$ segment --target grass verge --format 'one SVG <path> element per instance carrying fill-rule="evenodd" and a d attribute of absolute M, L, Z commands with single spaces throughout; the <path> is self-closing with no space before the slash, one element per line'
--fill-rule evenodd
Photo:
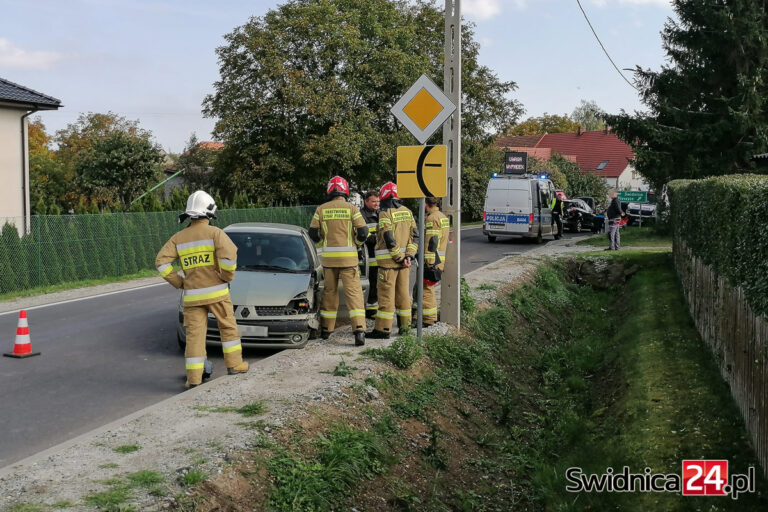
<path fill-rule="evenodd" d="M 369 511 L 527 510 L 540 511 L 601 510 L 763 510 L 766 506 L 766 481 L 757 482 L 757 492 L 737 500 L 683 497 L 678 494 L 602 493 L 567 493 L 566 469 L 575 466 L 595 475 L 629 466 L 633 472 L 679 473 L 682 458 L 727 458 L 734 473 L 756 464 L 737 411 L 707 349 L 692 328 L 666 249 L 646 252 L 629 251 L 593 256 L 608 265 L 639 268 L 625 285 L 623 271 L 610 274 L 622 279 L 600 289 L 574 284 L 573 272 L 582 266 L 557 263 L 540 268 L 532 280 L 467 316 L 466 329 L 459 335 L 430 336 L 420 344 L 411 336 L 402 336 L 386 348 L 369 350 L 365 354 L 386 363 L 364 378 L 366 386 L 351 386 L 346 401 L 313 405 L 308 415 L 270 434 L 258 433 L 246 461 L 219 478 L 213 477 L 191 493 L 204 504 L 202 510 L 239 506 L 269 510 L 343 510 L 352 508 Z M 231 486 L 239 478 L 246 482 L 244 492 Z"/>
<path fill-rule="evenodd" d="M 621 233 L 621 243 L 622 247 L 630 247 L 634 246 L 643 247 L 657 247 L 672 246 L 672 241 L 671 235 L 660 233 L 652 227 L 646 227 L 642 228 L 633 226 L 622 228 Z M 578 241 L 576 245 L 604 247 L 608 247 L 609 241 L 607 232 Z"/>

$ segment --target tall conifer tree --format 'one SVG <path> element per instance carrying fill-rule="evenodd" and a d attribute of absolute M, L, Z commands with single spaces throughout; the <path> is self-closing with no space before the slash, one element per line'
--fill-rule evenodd
<path fill-rule="evenodd" d="M 663 46 L 669 61 L 658 72 L 636 68 L 635 79 L 642 99 L 649 110 L 631 115 L 623 113 L 605 118 L 621 138 L 633 145 L 637 156 L 636 167 L 657 188 L 670 179 L 699 177 L 728 174 L 752 169 L 751 155 L 765 151 L 768 146 L 768 29 L 767 0 L 672 0 L 677 19 L 668 19 L 662 34 Z"/>

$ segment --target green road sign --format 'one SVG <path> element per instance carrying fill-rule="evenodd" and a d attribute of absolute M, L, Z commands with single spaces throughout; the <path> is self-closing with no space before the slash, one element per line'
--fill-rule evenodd
<path fill-rule="evenodd" d="M 624 202 L 647 203 L 647 191 L 617 191 L 619 201 Z"/>

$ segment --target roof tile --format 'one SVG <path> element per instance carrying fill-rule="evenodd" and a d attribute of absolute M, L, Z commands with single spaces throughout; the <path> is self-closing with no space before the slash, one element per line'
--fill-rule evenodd
<path fill-rule="evenodd" d="M 57 99 L 4 79 L 0 78 L 0 101 L 5 102 L 37 105 L 42 107 L 57 108 L 61 107 L 61 101 Z"/>

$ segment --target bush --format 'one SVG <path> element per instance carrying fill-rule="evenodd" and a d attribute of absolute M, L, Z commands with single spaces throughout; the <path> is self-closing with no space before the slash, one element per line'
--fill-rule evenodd
<path fill-rule="evenodd" d="M 668 188 L 674 239 L 683 241 L 693 254 L 712 267 L 716 273 L 727 278 L 732 286 L 743 288 L 748 302 L 756 314 L 768 314 L 768 261 L 765 257 L 768 252 L 768 224 L 765 219 L 768 208 L 768 177 L 753 175 L 730 175 L 693 181 L 689 180 L 676 180 L 669 183 Z"/>

